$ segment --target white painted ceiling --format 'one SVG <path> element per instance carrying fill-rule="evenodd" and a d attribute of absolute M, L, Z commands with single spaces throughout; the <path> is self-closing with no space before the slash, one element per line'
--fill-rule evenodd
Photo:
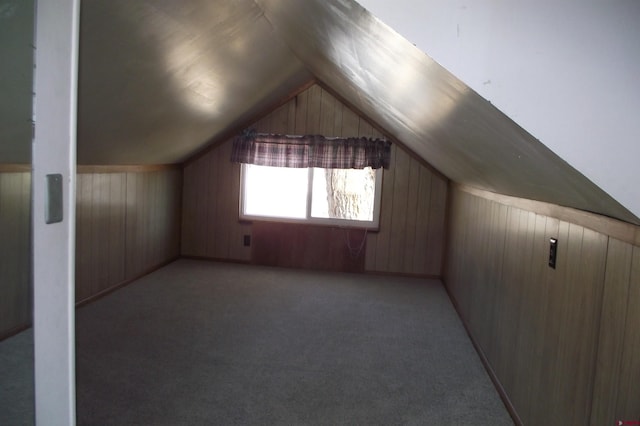
<path fill-rule="evenodd" d="M 636 0 L 564 0 L 516 1 L 474 0 L 357 0 L 367 9 L 455 75 L 574 167 L 636 214 L 640 216 L 640 142 L 640 122 L 637 118 L 640 106 L 640 2 Z"/>
<path fill-rule="evenodd" d="M 495 192 L 570 206 L 640 224 L 638 218 L 447 70 L 352 0 L 137 0 L 86 0 L 81 3 L 78 133 L 78 160 L 80 164 L 146 164 L 179 163 L 265 111 L 309 81 L 317 79 L 454 181 Z M 14 143 L 0 130 L 1 143 Z"/>

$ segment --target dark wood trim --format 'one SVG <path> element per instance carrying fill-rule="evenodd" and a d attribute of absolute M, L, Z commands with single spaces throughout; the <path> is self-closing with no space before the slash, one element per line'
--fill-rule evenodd
<path fill-rule="evenodd" d="M 523 426 L 524 424 L 522 420 L 517 413 L 504 388 L 497 376 L 482 349 L 474 337 L 468 324 L 462 315 L 456 300 L 451 293 L 450 293 L 445 281 L 443 280 L 444 287 L 460 320 L 461 320 L 466 332 L 479 356 L 484 367 L 499 395 L 504 405 L 516 426 Z"/>
<path fill-rule="evenodd" d="M 544 202 L 494 193 L 484 190 L 456 183 L 452 188 L 463 192 L 508 206 L 514 207 L 560 220 L 581 226 L 636 246 L 640 246 L 640 226 L 609 217 L 577 209 Z"/>
<path fill-rule="evenodd" d="M 365 270 L 360 272 L 343 272 L 346 273 L 355 273 L 369 275 L 379 276 L 415 278 L 441 280 L 439 276 L 420 274 L 403 273 L 379 271 L 369 271 Z M 251 261 L 232 259 L 198 256 L 182 255 L 181 258 L 185 259 L 206 261 L 249 265 L 254 265 Z M 302 270 L 309 270 L 302 268 L 292 268 L 276 266 L 279 268 Z M 328 271 L 331 272 L 341 272 L 339 271 Z M 254 264 L 257 266 L 264 266 L 262 265 Z M 314 272 L 319 270 L 310 270 Z"/>
<path fill-rule="evenodd" d="M 380 276 L 391 277 L 396 277 L 413 278 L 435 280 L 441 280 L 440 276 L 428 274 L 419 274 L 398 272 L 376 271 L 365 270 L 361 273 L 368 275 Z"/>
<path fill-rule="evenodd" d="M 179 259 L 181 256 L 175 256 L 175 257 L 160 263 L 147 269 L 141 273 L 131 278 L 116 284 L 82 300 L 76 302 L 75 307 L 79 308 L 93 302 L 110 294 L 119 289 L 124 287 L 141 278 Z"/>
<path fill-rule="evenodd" d="M 0 173 L 18 173 L 31 172 L 32 168 L 31 164 L 0 164 Z"/>
<path fill-rule="evenodd" d="M 158 165 L 77 165 L 77 174 L 88 174 L 111 173 L 125 173 L 129 172 L 133 173 L 150 172 L 170 170 L 180 170 L 181 166 L 177 164 L 162 164 Z"/>
<path fill-rule="evenodd" d="M 244 122 L 238 125 L 232 127 L 211 139 L 204 147 L 200 149 L 183 161 L 182 166 L 183 167 L 199 159 L 218 147 L 218 146 L 234 136 L 246 128 L 250 124 L 258 121 L 271 113 L 317 83 L 317 79 L 313 78 L 300 86 L 284 97 L 270 106 L 252 116 Z"/>
<path fill-rule="evenodd" d="M 0 334 L 0 342 L 4 340 L 14 336 L 32 327 L 31 323 L 27 324 L 26 324 L 16 327 L 15 327 L 6 332 L 2 334 Z"/>
<path fill-rule="evenodd" d="M 325 83 L 318 80 L 317 83 L 323 90 L 325 90 L 350 109 L 370 124 L 378 131 L 383 134 L 388 140 L 397 145 L 407 152 L 410 157 L 416 160 L 435 175 L 448 182 L 449 178 L 429 163 L 422 157 L 416 153 L 400 140 L 393 136 L 385 129 L 369 117 Z"/>
<path fill-rule="evenodd" d="M 251 261 L 235 259 L 219 258 L 215 257 L 197 256 L 185 255 L 181 255 L 180 258 L 183 259 L 195 260 L 213 262 L 231 263 L 235 264 L 239 264 L 250 265 Z"/>

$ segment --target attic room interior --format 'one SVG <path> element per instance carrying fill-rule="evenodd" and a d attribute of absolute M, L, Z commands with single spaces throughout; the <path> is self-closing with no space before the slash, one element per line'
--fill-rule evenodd
<path fill-rule="evenodd" d="M 640 52 L 637 2 L 561 4 L 478 2 L 347 0 L 193 0 L 183 1 L 69 0 L 50 2 L 11 0 L 0 3 L 0 278 L 0 424 L 589 424 L 640 423 L 640 317 L 633 314 L 640 303 L 640 209 L 638 157 Z M 240 135 L 250 131 L 263 135 L 310 136 L 390 142 L 388 164 L 371 172 L 375 179 L 371 225 L 244 218 L 249 165 L 230 161 Z M 302 185 L 309 211 L 315 170 Z M 292 199 L 290 187 L 275 192 Z"/>

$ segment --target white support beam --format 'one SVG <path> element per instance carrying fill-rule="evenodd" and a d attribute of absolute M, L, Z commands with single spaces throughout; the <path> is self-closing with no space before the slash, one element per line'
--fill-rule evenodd
<path fill-rule="evenodd" d="M 79 8 L 79 0 L 41 0 L 36 3 L 36 44 L 34 84 L 34 106 L 35 136 L 33 146 L 33 254 L 34 300 L 35 387 L 36 424 L 41 425 L 75 425 L 75 348 L 74 313 L 75 189 L 76 100 Z M 62 174 L 62 204 L 63 220 L 57 223 L 45 224 L 45 210 L 49 201 L 46 178 L 48 174 Z"/>

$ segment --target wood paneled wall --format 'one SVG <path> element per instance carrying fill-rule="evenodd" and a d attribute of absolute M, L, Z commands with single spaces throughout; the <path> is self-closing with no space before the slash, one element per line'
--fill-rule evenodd
<path fill-rule="evenodd" d="M 328 270 L 348 272 L 364 272 L 364 256 L 360 255 L 361 248 L 364 244 L 365 231 L 358 229 L 345 229 L 315 225 L 269 222 L 254 222 L 252 226 L 253 237 L 252 258 L 252 263 L 261 265 L 320 270 Z"/>
<path fill-rule="evenodd" d="M 178 256 L 180 251 L 180 214 L 182 183 L 182 171 L 178 168 L 155 168 L 101 167 L 99 173 L 81 166 L 77 178 L 76 267 L 76 301 L 83 301 L 125 282 L 133 279 Z M 30 325 L 32 320 L 31 279 L 31 174 L 16 167 L 14 171 L 0 173 L 0 338 Z"/>
<path fill-rule="evenodd" d="M 0 338 L 30 325 L 31 321 L 31 215 L 31 172 L 16 171 L 14 172 L 0 172 Z"/>
<path fill-rule="evenodd" d="M 366 271 L 388 272 L 439 276 L 441 272 L 447 190 L 446 180 L 413 157 L 396 143 L 392 147 L 392 166 L 384 171 L 380 231 L 368 233 L 365 248 L 361 253 Z M 232 140 L 228 141 L 187 164 L 184 169 L 183 230 L 182 255 L 244 261 L 251 261 L 251 247 L 243 247 L 243 235 L 252 235 L 252 224 L 238 222 L 240 166 L 229 162 Z M 293 134 L 322 134 L 328 137 L 384 137 L 374 127 L 318 85 L 314 85 L 251 126 L 259 132 Z M 326 233 L 333 232 L 328 227 Z"/>
<path fill-rule="evenodd" d="M 139 276 L 180 255 L 180 216 L 182 181 L 182 174 L 180 168 L 169 168 L 129 171 L 122 171 L 122 167 L 112 169 L 104 168 L 98 173 L 80 167 L 77 180 L 76 261 L 76 301 L 83 301 Z"/>
<path fill-rule="evenodd" d="M 617 420 L 639 420 L 640 413 L 640 316 L 634 314 L 640 295 L 640 247 L 611 238 L 604 232 L 519 207 L 514 203 L 502 203 L 459 187 L 451 188 L 450 229 L 444 278 L 448 289 L 473 338 L 485 356 L 523 423 L 532 425 L 589 424 L 593 425 L 612 424 Z M 548 267 L 549 243 L 550 237 L 558 238 L 557 268 Z M 536 205 L 528 200 L 523 204 Z"/>
<path fill-rule="evenodd" d="M 240 169 L 238 165 L 230 162 L 231 152 L 231 145 L 230 141 L 197 160 L 185 166 L 184 175 L 182 228 L 182 255 L 241 261 L 250 261 L 251 248 L 243 246 L 243 235 L 251 235 L 251 225 L 238 222 L 239 202 Z"/>

